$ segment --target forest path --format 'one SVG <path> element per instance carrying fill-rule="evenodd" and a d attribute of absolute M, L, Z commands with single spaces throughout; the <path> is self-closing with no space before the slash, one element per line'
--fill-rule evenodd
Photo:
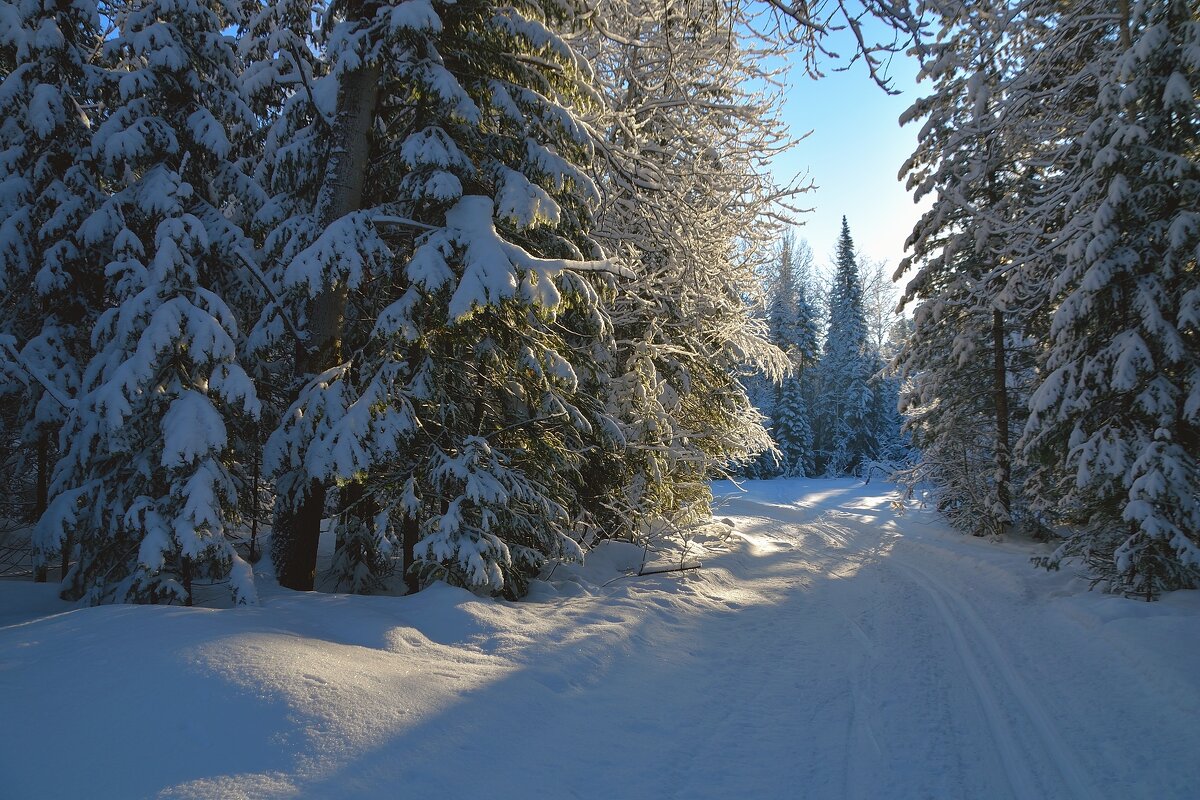
<path fill-rule="evenodd" d="M 735 534 L 697 542 L 703 570 L 613 579 L 641 562 L 641 549 L 610 542 L 592 553 L 585 567 L 562 567 L 520 604 L 490 601 L 439 584 L 409 599 L 264 591 L 264 604 L 254 609 L 64 608 L 45 586 L 0 584 L 12 624 L 0 625 L 0 694 L 8 703 L 0 729 L 0 797 L 389 798 L 721 798 L 838 800 L 932 798 L 1193 798 L 1200 781 L 1200 592 L 1181 592 L 1152 605 L 1088 592 L 1078 578 L 1031 569 L 1032 544 L 987 542 L 949 532 L 929 511 L 899 504 L 894 487 L 850 481 L 783 480 L 717 485 L 717 514 L 731 518 Z"/>
<path fill-rule="evenodd" d="M 749 483 L 749 493 L 725 495 L 717 512 L 733 519 L 738 541 L 726 551 L 713 547 L 699 573 L 634 579 L 610 599 L 611 623 L 630 626 L 630 602 L 643 612 L 611 650 L 574 637 L 471 699 L 481 718 L 466 726 L 458 713 L 432 719 L 401 748 L 420 761 L 447 762 L 452 752 L 472 753 L 461 773 L 442 777 L 445 796 L 459 797 L 521 784 L 526 774 L 546 797 L 695 798 L 1064 798 L 1184 798 L 1191 795 L 1200 735 L 1189 713 L 1200 699 L 1200 684 L 1194 679 L 1180 707 L 1159 694 L 1164 688 L 1071 615 L 1055 611 L 1046 593 L 1055 584 L 1028 564 L 1029 548 L 967 539 L 945 530 L 933 515 L 898 505 L 893 488 L 846 481 Z M 360 767 L 403 780 L 386 750 Z M 1088 598 L 1141 613 L 1141 604 L 1093 595 Z M 531 680 L 551 693 L 533 702 L 523 686 Z M 578 599 L 590 610 L 596 598 Z"/>
<path fill-rule="evenodd" d="M 846 746 L 828 761 L 816 760 L 817 777 L 799 797 L 1163 798 L 1193 796 L 1196 770 L 1183 766 L 1200 745 L 1200 733 L 1188 719 L 1200 706 L 1200 681 L 1184 663 L 1169 664 L 1170 653 L 1139 648 L 1118 635 L 1121 627 L 1145 621 L 1151 648 L 1157 613 L 1153 607 L 1118 598 L 1076 595 L 1079 581 L 1048 575 L 1028 566 L 1035 544 L 989 542 L 951 533 L 932 513 L 898 504 L 896 496 L 848 481 L 822 492 L 794 495 L 788 481 L 750 484 L 747 494 L 726 494 L 722 508 L 746 534 L 772 535 L 792 543 L 794 564 L 812 565 L 819 576 L 801 599 L 808 607 L 788 625 L 796 642 L 816 644 L 832 663 L 828 671 L 805 676 L 809 699 L 839 697 L 838 677 L 849 684 L 852 703 Z M 812 616 L 826 615 L 844 620 L 848 630 L 840 636 Z M 790 703 L 797 713 L 811 712 L 814 702 L 796 697 Z M 840 765 L 848 776 L 840 792 L 833 774 Z M 818 727 L 833 728 L 835 720 L 826 718 Z M 810 666 L 798 652 L 792 663 Z"/>

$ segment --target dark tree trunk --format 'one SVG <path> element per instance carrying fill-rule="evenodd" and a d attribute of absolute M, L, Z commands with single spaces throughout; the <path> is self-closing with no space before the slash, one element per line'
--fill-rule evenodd
<path fill-rule="evenodd" d="M 193 595 L 192 564 L 191 559 L 185 556 L 181 560 L 181 576 L 183 585 L 185 592 L 185 606 L 189 607 L 193 606 Z"/>
<path fill-rule="evenodd" d="M 414 514 L 407 514 L 402 521 L 401 529 L 404 581 L 408 594 L 414 594 L 421 589 L 419 577 L 413 569 L 415 562 L 415 549 L 419 536 L 419 518 Z"/>
<path fill-rule="evenodd" d="M 309 481 L 306 493 L 293 509 L 282 509 L 277 507 L 274 526 L 272 552 L 277 576 L 281 586 L 302 591 L 311 591 L 315 584 L 317 551 L 326 495 L 325 487 L 318 481 Z"/>
<path fill-rule="evenodd" d="M 48 506 L 48 476 L 49 448 L 48 435 L 42 431 L 38 436 L 36 448 L 37 471 L 35 489 L 35 500 L 32 519 L 37 520 L 41 518 Z M 48 568 L 44 560 L 39 560 L 34 569 L 34 582 L 46 582 L 48 577 Z"/>
<path fill-rule="evenodd" d="M 1006 364 L 1005 331 L 1003 312 L 999 310 L 993 310 L 992 338 L 993 342 L 993 390 L 996 425 L 996 452 L 997 478 L 996 482 L 997 500 L 1002 512 L 1002 526 L 1005 530 L 1011 522 L 1011 500 L 1010 493 L 1011 471 L 1009 429 L 1009 413 L 1006 380 L 1007 369 Z"/>
<path fill-rule="evenodd" d="M 346 215 L 360 209 L 370 152 L 370 132 L 375 118 L 380 73 L 378 66 L 369 66 L 347 73 L 341 88 L 333 133 L 334 148 L 317 205 L 319 223 L 323 229 Z M 285 498 L 278 504 L 275 522 L 273 551 L 277 576 L 281 585 L 287 588 L 308 591 L 314 588 L 317 550 L 326 497 L 326 487 L 319 481 L 311 480 L 301 498 Z M 309 312 L 308 336 L 305 341 L 298 342 L 295 372 L 301 386 L 313 376 L 337 364 L 341 361 L 342 330 L 348 291 L 343 283 L 325 289 L 312 302 Z"/>

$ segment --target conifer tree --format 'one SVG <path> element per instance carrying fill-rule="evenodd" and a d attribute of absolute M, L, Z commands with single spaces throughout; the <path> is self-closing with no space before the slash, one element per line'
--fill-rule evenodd
<path fill-rule="evenodd" d="M 48 4 L 29 1 L 11 4 L 4 24 L 0 25 L 0 46 L 10 67 L 0 86 L 0 107 L 5 109 L 0 125 L 0 290 L 5 298 L 0 307 L 0 361 L 3 365 L 6 440 L 17 443 L 18 463 L 32 461 L 35 489 L 29 517 L 36 521 L 48 503 L 48 479 L 60 429 L 79 386 L 81 368 L 90 354 L 90 331 L 96 315 L 102 275 L 94 256 L 75 234 L 81 222 L 99 201 L 101 190 L 80 157 L 90 140 L 92 121 L 85 110 L 96 97 L 98 74 L 90 61 L 101 36 L 95 3 Z M 17 495 L 18 475 L 9 475 L 9 491 Z"/>
<path fill-rule="evenodd" d="M 340 87 L 334 127 L 355 134 L 321 139 L 332 152 L 311 213 L 320 235 L 305 240 L 302 203 L 280 217 L 278 274 L 293 316 L 305 320 L 308 331 L 296 369 L 305 383 L 269 444 L 269 462 L 283 480 L 275 552 L 282 583 L 299 588 L 312 587 L 317 531 L 329 490 L 336 487 L 337 577 L 358 590 L 376 585 L 397 550 L 411 590 L 439 578 L 483 591 L 518 595 L 547 558 L 578 557 L 578 547 L 565 533 L 582 484 L 577 476 L 579 456 L 610 435 L 593 383 L 604 383 L 598 357 L 610 332 L 600 299 L 616 269 L 588 236 L 597 190 L 581 168 L 591 157 L 591 135 L 576 116 L 587 103 L 586 65 L 554 31 L 573 24 L 577 8 L 537 2 L 502 7 L 476 2 L 399 6 L 368 15 L 369 9 L 348 8 L 330 32 L 331 79 Z M 352 197 L 337 195 L 347 173 L 357 184 Z"/>
<path fill-rule="evenodd" d="M 257 413 L 258 404 L 252 384 L 238 362 L 236 320 L 222 297 L 210 287 L 221 286 L 230 250 L 245 244 L 218 204 L 247 180 L 238 165 L 237 146 L 255 122 L 239 86 L 237 61 L 226 29 L 238 19 L 236 8 L 198 2 L 162 4 L 150 1 L 122 16 L 120 29 L 104 46 L 112 67 L 105 76 L 111 111 L 94 132 L 86 158 L 112 192 L 81 225 L 83 243 L 106 255 L 106 299 L 112 304 L 101 313 L 91 338 L 97 350 L 84 371 L 80 395 L 63 432 L 63 455 L 54 471 L 56 497 L 39 524 L 39 548 L 46 554 L 71 541 L 77 560 L 63 582 L 63 595 L 88 602 L 191 602 L 193 579 L 230 579 L 235 600 L 249 603 L 255 596 L 249 569 L 225 538 L 237 505 L 230 467 L 228 419 Z"/>
<path fill-rule="evenodd" d="M 1200 122 L 1195 99 L 1200 89 L 1200 26 L 1193 6 L 1180 0 L 1123 4 L 1118 20 L 1119 55 L 1112 69 L 1102 73 L 1095 111 L 1073 159 L 1057 178 L 1066 201 L 1065 223 L 1058 239 L 1066 261 L 1051 285 L 1055 307 L 1043 377 L 1031 401 L 1031 413 L 1023 443 L 1029 459 L 1058 477 L 1057 490 L 1043 500 L 1070 509 L 1080 527 L 1049 563 L 1070 555 L 1082 556 L 1097 579 L 1105 580 L 1110 589 L 1151 598 L 1161 591 L 1200 584 L 1200 509 L 1196 489 L 1200 482 L 1200 358 L 1196 333 L 1200 315 L 1200 275 L 1197 271 L 1200 231 L 1196 209 L 1200 207 Z"/>
<path fill-rule="evenodd" d="M 808 300 L 808 276 L 811 263 L 811 251 L 803 240 L 797 244 L 791 234 L 786 234 L 779 253 L 779 273 L 772 293 L 771 312 L 772 340 L 788 355 L 791 371 L 777 386 L 773 405 L 772 434 L 780 453 L 781 474 L 787 477 L 813 475 L 813 433 L 810 418 L 810 406 L 812 369 L 819 359 L 817 323 L 814 310 Z"/>
<path fill-rule="evenodd" d="M 1030 161 L 1029 133 L 1021 124 L 1021 109 L 1035 106 L 1012 103 L 1011 87 L 1028 33 L 1015 4 L 989 10 L 970 3 L 950 3 L 942 9 L 945 34 L 931 49 L 924 71 L 933 81 L 933 93 L 916 101 L 901 122 L 927 117 L 920 131 L 916 150 L 903 167 L 916 198 L 935 192 L 932 207 L 919 220 L 907 242 L 914 254 L 902 262 L 895 277 L 911 273 L 901 304 L 916 303 L 913 332 L 894 363 L 906 382 L 901 398 L 921 459 L 903 479 L 913 484 L 929 480 L 937 486 L 939 507 L 953 524 L 977 534 L 1000 534 L 1009 528 L 1025 505 L 1013 480 L 1012 444 L 1020 420 L 1022 389 L 1013 379 L 1017 373 L 1014 340 L 1020 340 L 1036 304 L 1006 299 L 1005 289 L 1021 250 L 1033 234 L 1028 219 L 1020 220 L 1022 203 L 1038 176 Z"/>
<path fill-rule="evenodd" d="M 816 428 L 817 469 L 827 475 L 855 474 L 861 465 L 875 457 L 875 446 L 871 412 L 875 404 L 874 374 L 876 369 L 868 341 L 856 255 L 847 220 L 844 216 L 836 252 L 836 270 L 829 300 L 829 320 L 819 368 L 819 393 L 815 410 Z"/>

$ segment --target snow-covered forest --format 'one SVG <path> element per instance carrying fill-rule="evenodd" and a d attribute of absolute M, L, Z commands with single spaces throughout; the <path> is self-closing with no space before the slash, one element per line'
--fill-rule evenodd
<path fill-rule="evenodd" d="M 909 479 L 939 486 L 939 506 L 961 527 L 981 533 L 1003 533 L 1015 527 L 1063 543 L 1042 564 L 1052 567 L 1077 558 L 1106 589 L 1144 597 L 1200 584 L 1200 112 L 1200 16 L 1194 3 L 1173 0 L 1057 3 L 950 4 L 923 66 L 930 90 L 905 116 L 920 128 L 918 149 L 904 167 L 910 189 L 933 200 L 908 242 L 913 251 L 896 273 L 909 279 L 903 297 L 914 309 L 914 327 L 895 363 L 904 381 L 901 404 L 921 455 Z"/>
<path fill-rule="evenodd" d="M 1200 560 L 1200 11 L 1191 0 L 0 0 L 0 698 L 0 797 L 513 797 L 916 798 L 1187 798 L 1200 782 Z M 856 247 L 856 209 L 846 209 L 836 242 L 800 239 L 811 185 L 773 172 L 774 160 L 807 135 L 782 123 L 786 64 L 815 79 L 841 68 L 890 93 L 889 62 L 915 61 L 921 79 L 900 124 L 915 132 L 915 151 L 897 170 L 921 210 L 899 265 L 871 259 Z"/>
<path fill-rule="evenodd" d="M 762 413 L 774 446 L 735 471 L 752 478 L 831 476 L 890 477 L 914 459 L 898 408 L 899 381 L 889 365 L 906 337 L 909 321 L 894 314 L 897 297 L 879 262 L 862 271 L 847 218 L 843 217 L 832 274 L 826 284 L 817 273 L 810 245 L 785 233 L 764 283 L 769 340 L 787 355 L 789 369 L 783 378 L 772 381 L 758 375 L 745 382 L 752 401 Z"/>
<path fill-rule="evenodd" d="M 623 2 L 429 3 L 37 2 L 4 3 L 0 44 L 5 117 L 0 132 L 0 279 L 6 295 L 0 315 L 7 519 L 30 524 L 35 577 L 60 579 L 63 597 L 88 603 L 193 603 L 195 584 L 226 583 L 237 603 L 254 603 L 252 568 L 266 548 L 283 587 L 313 589 L 322 530 L 336 541 L 329 573 L 333 587 L 356 592 L 418 590 L 439 581 L 516 599 L 546 564 L 577 560 L 595 541 L 691 527 L 710 518 L 710 478 L 772 446 L 740 379 L 750 373 L 781 380 L 788 361 L 766 335 L 756 278 L 798 187 L 776 186 L 766 164 L 791 138 L 778 121 L 768 60 L 789 53 L 817 58 L 828 21 L 859 23 L 840 6 L 821 22 L 795 7 Z M 919 27 L 907 9 L 875 10 L 912 36 Z M 863 42 L 859 54 L 872 60 L 882 47 Z"/>
<path fill-rule="evenodd" d="M 911 252 L 895 272 L 908 316 L 868 337 L 852 241 L 845 224 L 823 310 L 811 301 L 822 293 L 807 248 L 785 241 L 769 283 L 771 340 L 790 355 L 792 371 L 780 384 L 749 383 L 778 446 L 745 472 L 750 475 L 868 475 L 877 466 L 913 490 L 931 488 L 938 509 L 956 527 L 977 535 L 1000 536 L 1015 532 L 1059 545 L 1038 561 L 1045 568 L 1081 562 L 1095 582 L 1108 590 L 1152 599 L 1163 591 L 1200 585 L 1200 239 L 1200 21 L 1195 5 L 1181 2 L 1069 3 L 936 4 L 936 36 L 920 52 L 925 93 L 901 119 L 919 128 L 917 149 L 900 170 L 915 198 L 929 203 L 906 245 Z"/>
<path fill-rule="evenodd" d="M 1078 560 L 1105 589 L 1149 598 L 1200 582 L 1200 117 L 1200 22 L 1187 0 L 1089 2 L 755 3 L 421 0 L 317 3 L 185 0 L 15 0 L 0 15 L 0 354 L 6 520 L 29 526 L 35 578 L 61 580 L 62 597 L 85 602 L 193 603 L 195 583 L 226 583 L 236 603 L 254 603 L 253 562 L 267 554 L 281 586 L 313 589 L 322 530 L 336 542 L 327 576 L 338 590 L 416 592 L 436 581 L 517 599 L 548 564 L 577 560 L 597 541 L 689 530 L 711 518 L 709 480 L 724 475 L 890 475 L 931 496 L 952 524 L 978 534 L 1024 533 L 1060 543 L 1043 566 Z M 902 121 L 919 126 L 918 147 L 901 171 L 916 199 L 931 198 L 896 273 L 908 317 L 866 318 L 863 271 L 845 220 L 830 280 L 819 282 L 808 245 L 783 233 L 806 186 L 776 182 L 769 161 L 798 135 L 781 125 L 773 62 L 799 58 L 813 71 L 857 61 L 887 91 L 882 59 L 905 49 L 922 63 L 923 93 Z M 849 31 L 853 57 L 834 60 L 827 35 Z M 862 22 L 886 22 L 893 39 L 873 45 Z"/>

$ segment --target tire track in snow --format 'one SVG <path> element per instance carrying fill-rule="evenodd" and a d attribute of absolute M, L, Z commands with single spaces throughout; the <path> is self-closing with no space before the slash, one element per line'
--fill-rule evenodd
<path fill-rule="evenodd" d="M 817 535 L 838 561 L 862 568 L 869 564 L 878 565 L 928 598 L 928 627 L 942 630 L 942 638 L 961 663 L 966 685 L 982 711 L 1003 776 L 1014 798 L 1069 797 L 1079 800 L 1104 796 L 1089 783 L 1073 754 L 1030 686 L 1020 675 L 989 628 L 965 598 L 895 551 L 904 537 L 882 530 L 853 509 L 831 509 L 807 521 L 766 516 L 776 510 L 751 501 L 732 513 L 764 523 L 787 526 L 801 535 Z M 849 752 L 881 752 L 870 725 L 870 706 L 862 682 L 866 670 L 877 657 L 871 636 L 842 610 L 838 609 L 851 639 L 860 645 L 846 663 L 851 717 L 844 732 Z M 866 797 L 868 777 L 848 763 L 842 784 L 846 797 Z"/>
<path fill-rule="evenodd" d="M 851 754 L 874 753 L 874 759 L 882 758 L 884 753 L 871 722 L 871 699 L 865 685 L 869 670 L 878 666 L 879 654 L 874 640 L 842 605 L 835 610 L 846 624 L 846 629 L 862 648 L 851 647 L 846 664 L 846 678 L 851 700 L 850 719 L 847 727 L 845 752 Z M 836 553 L 843 564 L 850 565 L 857 571 L 876 561 L 878 553 L 856 543 L 853 531 L 830 520 L 831 513 L 827 512 L 808 522 L 791 523 L 796 529 L 805 533 L 816 533 L 830 548 L 831 555 Z M 871 797 L 873 793 L 867 770 L 862 763 L 851 757 L 846 757 L 843 769 L 843 797 L 857 799 Z"/>
<path fill-rule="evenodd" d="M 1028 765 L 1018 741 L 1005 714 L 999 693 L 987 681 L 987 671 L 976 652 L 981 650 L 983 656 L 994 668 L 1040 741 L 1040 752 L 1045 753 L 1061 777 L 1070 795 L 1081 800 L 1102 796 L 1088 780 L 1055 726 L 1029 687 L 1014 668 L 990 630 L 963 596 L 941 585 L 922 569 L 893 556 L 891 563 L 909 576 L 931 599 L 954 639 L 956 649 L 975 688 L 999 747 L 999 752 L 1014 796 L 1021 798 L 1045 796 L 1031 780 Z M 955 614 L 948 599 L 959 612 Z"/>
<path fill-rule="evenodd" d="M 955 649 L 973 686 L 995 740 L 1010 787 L 1017 798 L 1041 797 L 1043 793 L 1031 778 L 1027 753 L 1042 752 L 1060 776 L 1069 795 L 1080 800 L 1102 796 L 1090 782 L 1054 724 L 1029 686 L 1013 666 L 987 625 L 964 597 L 935 580 L 929 574 L 892 551 L 886 559 L 878 558 L 878 550 L 861 543 L 860 534 L 877 536 L 878 532 L 854 514 L 835 510 L 820 517 L 808 526 L 830 545 L 853 552 L 868 560 L 896 568 L 929 597 L 951 636 Z M 989 682 L 985 664 L 991 664 L 1040 741 L 1041 748 L 1023 748 L 1006 711 L 1002 696 Z M 848 618 L 853 634 L 861 643 L 866 634 Z"/>
<path fill-rule="evenodd" d="M 849 615 L 842 614 L 852 634 L 863 646 L 863 652 L 851 656 L 847 665 L 847 678 L 851 696 L 851 716 L 847 739 L 847 752 L 860 754 L 873 752 L 875 759 L 881 758 L 883 754 L 871 722 L 870 705 L 863 684 L 867 668 L 874 665 L 877 660 L 875 644 L 862 628 Z M 845 758 L 844 782 L 846 798 L 865 798 L 871 795 L 865 768 L 852 758 Z"/>

